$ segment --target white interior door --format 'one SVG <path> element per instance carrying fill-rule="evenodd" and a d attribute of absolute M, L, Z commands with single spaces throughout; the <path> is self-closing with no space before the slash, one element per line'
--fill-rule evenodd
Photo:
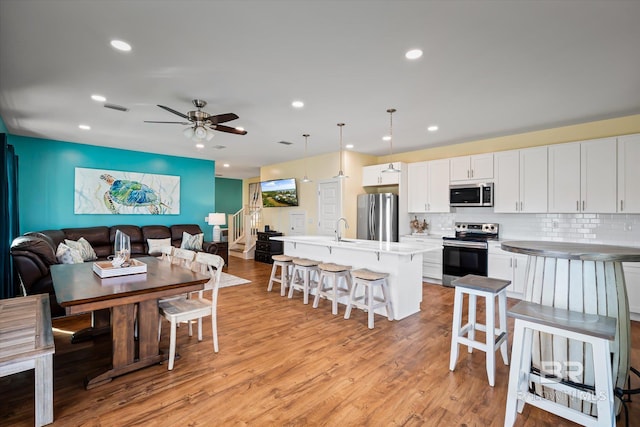
<path fill-rule="evenodd" d="M 289 214 L 289 225 L 290 223 L 288 235 L 302 235 L 306 234 L 306 229 L 305 225 L 306 221 L 306 214 L 303 212 L 294 212 Z"/>
<path fill-rule="evenodd" d="M 336 179 L 318 181 L 318 235 L 334 235 L 336 222 L 340 218 L 342 210 L 341 201 L 342 199 L 341 194 L 342 192 L 340 180 Z"/>

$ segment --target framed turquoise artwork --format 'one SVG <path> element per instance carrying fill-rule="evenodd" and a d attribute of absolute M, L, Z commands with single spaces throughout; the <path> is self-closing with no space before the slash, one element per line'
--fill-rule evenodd
<path fill-rule="evenodd" d="M 176 176 L 85 168 L 75 168 L 74 214 L 141 214 L 174 215 L 180 214 L 180 177 Z"/>

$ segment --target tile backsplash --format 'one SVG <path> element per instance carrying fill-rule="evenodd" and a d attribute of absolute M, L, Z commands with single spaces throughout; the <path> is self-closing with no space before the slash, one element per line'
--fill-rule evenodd
<path fill-rule="evenodd" d="M 514 214 L 494 213 L 492 208 L 452 208 L 452 213 L 432 214 L 409 214 L 412 220 L 416 215 L 420 220 L 425 219 L 429 224 L 430 232 L 434 234 L 453 234 L 454 222 L 463 222 L 498 223 L 500 227 L 500 239 L 520 239 L 562 241 L 608 244 L 631 246 L 640 246 L 640 214 L 596 214 L 586 213 L 564 214 L 551 213 L 531 214 Z"/>

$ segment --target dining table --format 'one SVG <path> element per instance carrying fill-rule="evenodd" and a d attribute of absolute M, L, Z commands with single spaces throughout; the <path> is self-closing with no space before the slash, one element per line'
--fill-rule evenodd
<path fill-rule="evenodd" d="M 158 335 L 159 325 L 158 299 L 198 291 L 204 289 L 204 284 L 210 280 L 209 276 L 151 257 L 135 258 L 146 265 L 146 272 L 142 273 L 102 278 L 94 271 L 92 262 L 73 264 L 60 264 L 51 266 L 52 279 L 58 303 L 65 308 L 67 315 L 80 314 L 108 308 L 111 314 L 111 329 L 112 355 L 111 366 L 86 376 L 85 383 L 86 390 L 110 382 L 114 378 L 164 361 L 168 356 L 160 352 Z"/>
<path fill-rule="evenodd" d="M 552 241 L 503 241 L 500 246 L 505 251 L 528 255 L 525 277 L 524 300 L 547 306 L 560 308 L 581 313 L 594 314 L 615 318 L 617 322 L 615 338 L 610 345 L 612 360 L 612 372 L 613 386 L 624 389 L 630 372 L 630 355 L 631 349 L 630 320 L 627 290 L 622 262 L 640 262 L 640 247 Z M 593 385 L 594 376 L 590 350 L 580 342 L 541 333 L 533 338 L 532 367 L 539 369 L 542 364 L 562 367 L 561 373 L 566 376 L 572 364 L 579 363 L 582 368 L 571 373 L 573 377 L 578 376 L 583 384 Z M 554 400 L 586 413 L 592 413 L 596 405 L 556 392 Z M 537 383 L 536 392 L 541 395 L 553 395 Z M 621 404 L 616 400 L 617 412 Z"/>

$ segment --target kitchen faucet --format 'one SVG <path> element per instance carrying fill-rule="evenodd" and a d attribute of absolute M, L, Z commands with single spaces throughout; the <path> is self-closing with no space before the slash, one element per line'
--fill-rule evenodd
<path fill-rule="evenodd" d="M 348 223 L 346 219 L 347 218 L 341 217 L 337 220 L 336 225 L 336 231 L 335 229 L 336 237 L 336 241 L 341 241 L 342 237 L 340 231 L 340 222 L 343 221 L 344 221 L 344 228 L 346 229 L 350 228 L 349 227 Z"/>

